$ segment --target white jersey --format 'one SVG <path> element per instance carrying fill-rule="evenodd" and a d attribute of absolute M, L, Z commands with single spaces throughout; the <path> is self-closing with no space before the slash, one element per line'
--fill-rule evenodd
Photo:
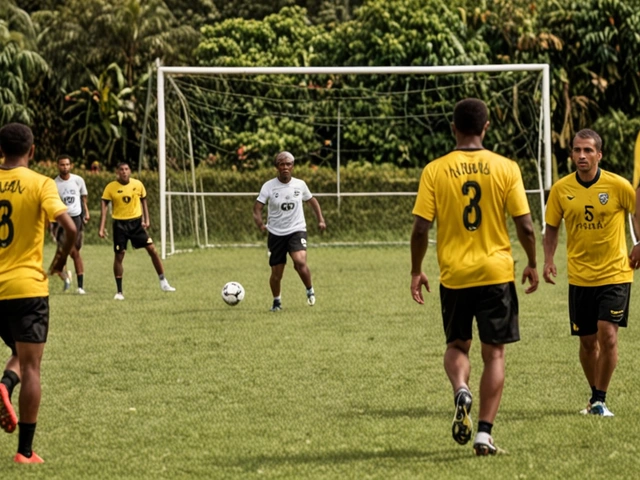
<path fill-rule="evenodd" d="M 303 203 L 311 199 L 312 195 L 306 184 L 303 180 L 297 179 L 292 177 L 288 183 L 282 183 L 277 177 L 265 183 L 261 189 L 257 201 L 263 204 L 268 204 L 268 211 L 267 230 L 274 235 L 283 236 L 296 232 L 302 231 L 306 231 L 306 225 L 303 208 Z"/>
<path fill-rule="evenodd" d="M 83 178 L 70 172 L 70 178 L 67 180 L 63 180 L 59 175 L 54 179 L 60 196 L 62 200 L 68 208 L 68 214 L 72 217 L 78 216 L 82 214 L 82 201 L 81 197 L 88 194 L 85 182 Z"/>

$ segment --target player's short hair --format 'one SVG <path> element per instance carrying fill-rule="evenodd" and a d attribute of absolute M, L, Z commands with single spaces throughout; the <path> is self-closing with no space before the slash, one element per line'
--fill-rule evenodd
<path fill-rule="evenodd" d="M 0 129 L 0 148 L 5 157 L 21 157 L 28 154 L 34 142 L 33 134 L 30 128 L 24 124 L 16 123 L 9 123 Z"/>
<path fill-rule="evenodd" d="M 121 166 L 125 165 L 129 167 L 129 169 L 131 169 L 131 165 L 126 161 L 119 161 L 116 166 L 116 170 L 120 168 Z"/>
<path fill-rule="evenodd" d="M 457 130 L 461 133 L 467 135 L 481 135 L 485 125 L 488 120 L 488 110 L 486 105 L 483 101 L 476 98 L 467 98 L 460 101 L 455 105 L 453 115 L 453 122 Z"/>
<path fill-rule="evenodd" d="M 59 160 L 68 159 L 72 164 L 72 160 L 73 161 L 71 156 L 67 154 L 59 154 L 56 158 L 56 162 L 58 163 L 61 161 Z"/>
<path fill-rule="evenodd" d="M 593 130 L 589 129 L 582 129 L 575 134 L 574 139 L 577 137 L 584 139 L 593 139 L 596 147 L 596 152 L 601 152 L 603 144 L 601 137 Z"/>
<path fill-rule="evenodd" d="M 283 152 L 278 153 L 275 158 L 274 161 L 274 165 L 277 167 L 280 161 L 284 161 L 288 160 L 292 163 L 296 162 L 294 157 L 290 152 L 286 151 L 281 151 Z"/>

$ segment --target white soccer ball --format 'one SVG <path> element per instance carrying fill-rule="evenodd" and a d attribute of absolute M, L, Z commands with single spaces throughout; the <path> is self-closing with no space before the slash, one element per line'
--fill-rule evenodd
<path fill-rule="evenodd" d="M 222 290 L 221 294 L 223 299 L 227 304 L 231 306 L 235 306 L 243 300 L 245 295 L 245 291 L 243 287 L 240 283 L 231 281 L 225 284 Z"/>

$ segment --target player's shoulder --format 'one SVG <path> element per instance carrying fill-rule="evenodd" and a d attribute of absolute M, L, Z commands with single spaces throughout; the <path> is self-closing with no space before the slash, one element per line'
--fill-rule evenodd
<path fill-rule="evenodd" d="M 622 185 L 626 187 L 627 185 L 629 186 L 632 184 L 627 179 L 615 173 L 606 170 L 600 169 L 601 173 L 601 178 L 609 182 Z"/>

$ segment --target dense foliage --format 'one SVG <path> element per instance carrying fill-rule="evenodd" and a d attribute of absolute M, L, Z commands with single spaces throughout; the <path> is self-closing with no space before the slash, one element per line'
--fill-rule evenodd
<path fill-rule="evenodd" d="M 68 151 L 87 166 L 96 159 L 107 168 L 126 158 L 136 166 L 140 153 L 147 95 L 155 59 L 171 65 L 450 65 L 496 63 L 550 63 L 552 70 L 552 110 L 554 153 L 560 175 L 567 171 L 568 142 L 579 128 L 597 127 L 604 137 L 609 168 L 628 176 L 640 110 L 640 6 L 637 0 L 323 0 L 234 1 L 206 0 L 61 0 L 4 0 L 0 6 L 0 122 L 21 121 L 32 125 L 38 138 L 38 159 L 52 158 L 61 151 Z M 243 120 L 241 132 L 212 152 L 200 152 L 200 160 L 212 154 L 219 158 L 217 165 L 238 167 L 237 162 L 224 154 L 250 146 L 256 159 L 268 158 L 281 146 L 310 152 L 307 160 L 321 165 L 325 160 L 322 150 L 308 149 L 309 142 L 318 142 L 318 133 L 306 131 L 290 119 L 265 117 L 259 122 Z M 391 138 L 381 127 L 355 124 L 344 135 L 345 148 L 357 149 L 368 141 L 374 154 L 365 153 L 367 162 L 414 166 L 449 144 L 448 132 L 430 134 L 427 143 L 417 140 L 426 136 L 418 124 Z M 489 139 L 492 146 L 509 154 L 508 142 L 515 132 L 504 131 Z M 148 143 L 144 165 L 156 166 L 153 141 Z M 373 78 L 367 88 L 387 89 L 400 87 Z M 336 82 L 331 94 L 360 86 Z M 260 161 L 246 163 L 247 169 L 259 165 Z"/>

